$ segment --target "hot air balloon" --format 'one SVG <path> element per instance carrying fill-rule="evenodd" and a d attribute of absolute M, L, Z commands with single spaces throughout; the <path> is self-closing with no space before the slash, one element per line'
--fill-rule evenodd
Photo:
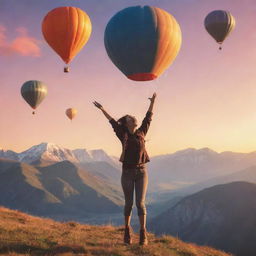
<path fill-rule="evenodd" d="M 131 80 L 140 81 L 147 81 L 155 79 L 163 73 L 175 59 L 180 49 L 182 39 L 180 27 L 179 25 L 173 16 L 167 12 L 159 8 L 148 6 L 136 6 L 123 9 L 113 16 L 108 23 L 105 30 L 104 41 L 106 50 L 109 57 L 119 70 Z"/>
<path fill-rule="evenodd" d="M 232 16 L 230 12 L 222 10 L 216 10 L 211 12 L 205 17 L 204 23 L 205 27 L 208 32 L 220 45 L 219 49 L 221 50 L 222 49 L 221 45 L 225 39 L 235 27 L 235 20 L 233 16 Z"/>
<path fill-rule="evenodd" d="M 92 28 L 90 19 L 88 15 L 82 10 L 76 7 L 59 7 L 50 11 L 44 18 L 42 22 L 42 32 L 44 37 L 47 42 L 57 54 L 61 57 L 63 61 L 67 64 L 72 60 L 83 47 L 87 42 L 90 36 Z M 69 72 L 69 68 L 65 67 L 63 72 Z"/>
<path fill-rule="evenodd" d="M 66 110 L 66 114 L 71 121 L 76 115 L 77 113 L 77 110 L 74 108 L 69 108 Z"/>
<path fill-rule="evenodd" d="M 31 80 L 24 83 L 21 88 L 21 94 L 22 96 L 29 105 L 34 109 L 38 108 L 37 107 L 43 100 L 47 94 L 47 87 L 43 82 L 35 80 Z M 35 114 L 34 110 L 32 113 Z"/>

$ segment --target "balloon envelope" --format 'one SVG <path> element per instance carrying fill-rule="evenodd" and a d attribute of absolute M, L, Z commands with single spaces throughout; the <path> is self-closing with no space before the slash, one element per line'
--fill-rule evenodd
<path fill-rule="evenodd" d="M 42 32 L 44 37 L 47 42 L 53 49 L 63 60 L 64 62 L 68 64 L 82 48 L 87 42 L 90 36 L 92 28 L 90 19 L 88 15 L 82 10 L 76 7 L 59 7 L 50 11 L 44 18 L 42 24 Z"/>
<path fill-rule="evenodd" d="M 108 55 L 112 61 L 129 79 L 137 81 L 146 81 L 155 79 L 163 73 L 166 68 L 174 61 L 180 49 L 182 39 L 181 32 L 179 25 L 173 16 L 165 11 L 159 8 L 148 6 L 136 6 L 126 8 L 120 11 L 111 18 L 106 27 L 104 38 L 105 47 Z"/>
<path fill-rule="evenodd" d="M 204 23 L 205 27 L 208 32 L 216 41 L 216 42 L 221 44 L 233 29 L 234 29 L 235 25 L 235 20 L 233 16 L 232 16 L 230 12 L 222 10 L 216 10 L 211 12 L 205 17 Z"/>
<path fill-rule="evenodd" d="M 66 110 L 66 114 L 71 121 L 76 115 L 77 113 L 77 110 L 74 108 L 69 108 Z"/>
<path fill-rule="evenodd" d="M 29 105 L 34 109 L 41 103 L 47 94 L 47 87 L 43 82 L 35 80 L 31 80 L 24 83 L 21 88 L 21 92 L 22 96 Z"/>

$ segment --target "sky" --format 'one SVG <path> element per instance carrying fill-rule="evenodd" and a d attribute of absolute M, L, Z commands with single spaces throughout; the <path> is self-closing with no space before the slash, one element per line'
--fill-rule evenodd
<path fill-rule="evenodd" d="M 157 93 L 151 126 L 146 139 L 147 150 L 150 156 L 170 153 L 187 148 L 200 148 L 207 147 L 219 152 L 226 151 L 247 152 L 256 151 L 256 71 L 256 44 L 255 21 L 256 1 L 248 0 L 119 0 L 0 0 L 0 112 L 1 116 L 0 127 L 0 148 L 13 150 L 19 152 L 42 142 L 51 142 L 67 148 L 103 149 L 109 154 L 119 156 L 121 151 L 121 145 L 106 118 L 92 103 L 95 99 L 116 119 L 126 114 L 135 115 L 141 123 L 150 103 L 148 99 L 155 92 Z M 108 57 L 103 42 L 105 28 L 110 18 L 117 12 L 127 7 L 136 5 L 149 5 L 161 8 L 172 14 L 180 25 L 182 33 L 182 44 L 179 54 L 171 66 L 158 79 L 151 82 L 137 82 L 127 79 L 114 65 Z M 64 62 L 46 43 L 41 33 L 41 22 L 46 13 L 58 6 L 74 6 L 83 9 L 90 17 L 92 24 L 92 33 L 88 42 L 78 55 L 72 61 L 70 74 L 63 73 Z M 218 46 L 206 31 L 203 24 L 205 16 L 211 11 L 221 9 L 230 11 L 236 20 L 236 27 L 224 42 L 222 51 L 218 51 Z M 20 95 L 20 89 L 25 80 L 42 80 L 48 86 L 48 95 L 38 108 L 35 115 L 31 114 L 32 110 Z M 65 115 L 65 110 L 70 107 L 75 107 L 78 111 L 77 117 L 71 122 Z"/>

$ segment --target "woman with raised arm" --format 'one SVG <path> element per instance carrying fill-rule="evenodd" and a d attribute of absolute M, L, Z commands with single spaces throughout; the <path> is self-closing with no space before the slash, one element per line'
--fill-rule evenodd
<path fill-rule="evenodd" d="M 145 117 L 142 122 L 141 126 L 137 129 L 137 121 L 135 117 L 130 115 L 126 115 L 117 120 L 113 119 L 106 111 L 101 104 L 95 101 L 93 102 L 96 107 L 100 109 L 109 121 L 122 144 L 122 148 L 123 148 L 121 156 L 119 160 L 122 162 L 122 171 L 121 182 L 125 200 L 125 205 L 124 210 L 125 222 L 124 243 L 128 244 L 132 244 L 130 223 L 133 204 L 133 195 L 135 189 L 136 203 L 140 224 L 140 245 L 147 245 L 148 243 L 146 231 L 146 213 L 145 200 L 148 182 L 148 176 L 146 166 L 145 164 L 150 161 L 145 148 L 145 137 L 149 128 L 151 120 L 153 108 L 156 96 L 156 92 L 150 99 L 150 105 Z"/>

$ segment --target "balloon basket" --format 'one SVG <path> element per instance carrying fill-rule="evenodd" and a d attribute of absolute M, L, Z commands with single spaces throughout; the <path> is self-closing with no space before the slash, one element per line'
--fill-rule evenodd
<path fill-rule="evenodd" d="M 64 68 L 64 73 L 69 73 L 70 72 L 70 68 L 67 66 L 65 67 Z"/>

